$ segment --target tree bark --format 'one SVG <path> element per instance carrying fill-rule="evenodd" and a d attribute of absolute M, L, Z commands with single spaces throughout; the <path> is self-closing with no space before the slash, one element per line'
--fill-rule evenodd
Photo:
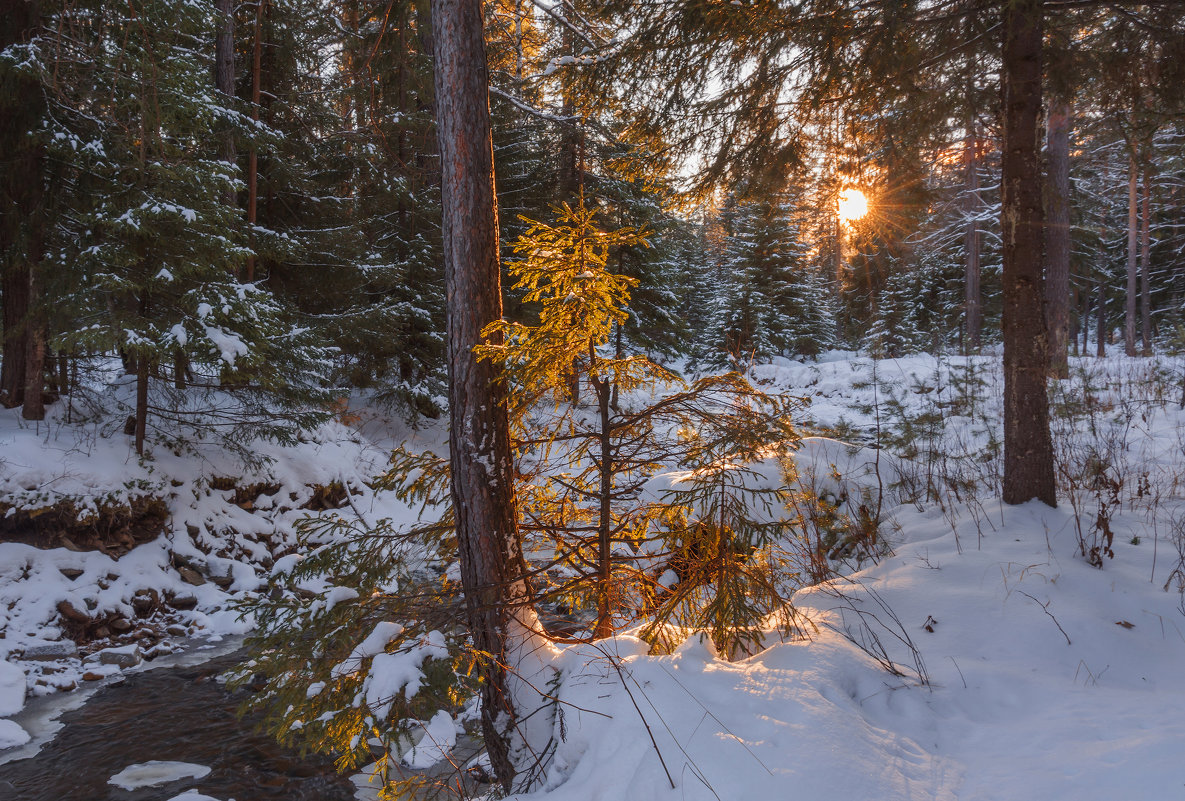
<path fill-rule="evenodd" d="M 1051 105 L 1047 126 L 1047 162 L 1045 252 L 1045 301 L 1050 360 L 1050 375 L 1063 380 L 1069 376 L 1068 361 L 1070 272 L 1071 243 L 1070 238 L 1069 127 L 1070 109 L 1067 103 L 1058 101 Z"/>
<path fill-rule="evenodd" d="M 599 477 L 598 543 L 597 618 L 593 635 L 594 639 L 602 639 L 612 636 L 614 606 L 612 579 L 612 518 L 611 503 L 613 470 L 612 424 L 610 411 L 611 387 L 610 378 L 589 376 L 598 402 L 600 452 Z M 590 340 L 589 347 L 590 365 L 596 354 L 594 346 Z"/>
<path fill-rule="evenodd" d="M 1106 306 L 1106 283 L 1101 276 L 1098 281 L 1096 302 L 1097 308 L 1096 353 L 1096 358 L 1102 358 L 1105 356 L 1105 349 L 1107 337 Z"/>
<path fill-rule="evenodd" d="M 1005 15 L 1002 79 L 1004 102 L 1004 147 L 1002 169 L 1003 303 L 1004 380 L 1005 384 L 1003 502 L 1015 505 L 1035 498 L 1055 507 L 1056 497 L 1046 384 L 1048 357 L 1043 305 L 1042 247 L 1043 217 L 1038 138 L 1042 101 L 1043 0 L 1010 0 Z"/>
<path fill-rule="evenodd" d="M 1124 337 L 1125 354 L 1129 356 L 1136 356 L 1135 335 L 1136 330 L 1137 282 L 1137 252 L 1138 230 L 1137 168 L 1135 157 L 1130 156 L 1129 161 L 1127 254 Z"/>
<path fill-rule="evenodd" d="M 28 133 L 41 125 L 45 111 L 43 94 L 36 76 L 6 68 L 0 74 L 4 90 L 0 97 L 0 208 L 0 299 L 2 306 L 3 341 L 0 368 L 0 403 L 9 408 L 23 404 L 27 382 L 26 357 L 30 306 L 28 293 L 35 263 L 40 259 L 37 228 L 44 213 L 42 193 L 45 149 Z M 41 26 L 40 3 L 35 0 L 20 0 L 7 4 L 0 18 L 0 51 L 16 44 L 30 43 Z"/>
<path fill-rule="evenodd" d="M 46 332 L 40 297 L 39 284 L 36 266 L 31 264 L 28 276 L 29 286 L 28 291 L 29 313 L 26 317 L 25 334 L 25 360 L 26 378 L 21 417 L 27 420 L 44 420 L 45 410 L 43 398 L 44 378 L 44 362 L 46 350 Z M 31 237 L 31 246 L 36 248 L 35 254 L 30 252 L 30 261 L 36 258 L 39 262 L 41 246 L 40 236 Z"/>
<path fill-rule="evenodd" d="M 1145 162 L 1142 177 L 1142 209 L 1140 225 L 1140 239 L 1141 329 L 1142 351 L 1145 356 L 1152 355 L 1152 326 L 1150 276 L 1150 226 L 1151 204 L 1151 171 Z"/>
<path fill-rule="evenodd" d="M 499 333 L 483 338 L 482 329 L 501 318 L 499 241 L 488 96 L 488 80 L 481 0 L 435 0 L 432 19 L 438 141 L 441 155 L 450 413 L 450 458 L 460 564 L 468 618 L 476 650 L 489 656 L 482 661 L 482 730 L 494 774 L 508 792 L 515 775 L 510 743 L 516 724 L 516 709 L 508 689 L 507 660 L 510 629 L 530 605 L 520 572 L 523 562 L 516 524 L 514 479 L 508 424 L 507 389 L 492 361 L 478 361 L 473 350 L 480 342 L 500 339 Z"/>
<path fill-rule="evenodd" d="M 28 309 L 29 269 L 25 260 L 13 257 L 4 270 L 2 290 L 3 310 L 3 355 L 0 365 L 0 397 L 5 407 L 10 408 L 23 404 L 26 380 L 26 329 Z"/>
<path fill-rule="evenodd" d="M 257 122 L 260 117 L 261 89 L 263 18 L 268 0 L 257 0 L 257 6 L 254 30 L 252 72 L 252 119 Z M 258 149 L 253 141 L 249 153 L 248 174 L 247 179 L 248 191 L 247 219 L 250 239 L 254 240 L 254 229 L 257 219 L 258 191 Z M 246 259 L 246 282 L 254 281 L 256 258 L 253 251 Z"/>
<path fill-rule="evenodd" d="M 146 424 L 148 413 L 148 402 L 149 360 L 145 354 L 141 354 L 137 361 L 136 401 L 134 437 L 135 450 L 138 455 L 143 456 L 146 431 Z"/>
<path fill-rule="evenodd" d="M 234 0 L 214 0 L 217 22 L 215 46 L 215 88 L 224 95 L 228 103 L 235 96 L 234 75 Z M 224 160 L 233 165 L 237 159 L 233 127 L 228 124 L 224 136 Z M 237 204 L 234 189 L 228 188 L 225 194 L 224 202 L 229 206 Z"/>
<path fill-rule="evenodd" d="M 965 259 L 965 316 L 966 338 L 965 349 L 967 353 L 977 352 L 981 345 L 981 334 L 982 320 L 980 279 L 981 275 L 980 255 L 981 249 L 981 235 L 976 217 L 979 210 L 978 153 L 978 137 L 972 123 L 968 121 L 965 144 L 965 199 L 966 229 L 964 237 Z"/>

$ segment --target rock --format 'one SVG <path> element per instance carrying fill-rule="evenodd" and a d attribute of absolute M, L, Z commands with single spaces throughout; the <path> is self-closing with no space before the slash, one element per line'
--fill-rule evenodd
<path fill-rule="evenodd" d="M 104 649 L 98 653 L 99 663 L 113 665 L 122 668 L 134 667 L 143 660 L 138 646 L 130 645 L 117 648 Z"/>
<path fill-rule="evenodd" d="M 118 633 L 125 633 L 129 631 L 133 628 L 132 623 L 125 618 L 120 617 L 116 617 L 109 622 L 109 627 L 114 631 Z"/>
<path fill-rule="evenodd" d="M 87 624 L 91 622 L 90 616 L 85 612 L 80 610 L 67 600 L 63 600 L 57 604 L 57 610 L 60 615 L 70 621 L 81 624 Z"/>
<path fill-rule="evenodd" d="M 168 604 L 177 610 L 185 611 L 194 609 L 197 605 L 197 599 L 195 595 L 186 593 L 175 595 L 168 599 Z"/>
<path fill-rule="evenodd" d="M 233 584 L 235 579 L 231 573 L 223 576 L 211 576 L 210 581 L 225 591 Z"/>
<path fill-rule="evenodd" d="M 171 624 L 166 627 L 167 633 L 172 636 L 183 637 L 187 635 L 188 631 L 186 627 L 178 624 Z"/>
<path fill-rule="evenodd" d="M 82 569 L 74 568 L 59 568 L 60 573 L 67 578 L 72 581 L 83 575 L 84 571 Z"/>
<path fill-rule="evenodd" d="M 184 582 L 194 586 L 200 586 L 205 584 L 206 580 L 202 575 L 192 568 L 183 566 L 177 569 L 180 577 Z"/>
<path fill-rule="evenodd" d="M 148 617 L 159 605 L 159 595 L 155 590 L 149 589 L 139 591 L 132 597 L 132 605 L 137 615 L 141 617 Z"/>
<path fill-rule="evenodd" d="M 88 671 L 82 675 L 83 681 L 93 682 L 94 681 L 99 681 L 103 679 L 105 675 L 94 672 Z"/>
<path fill-rule="evenodd" d="M 68 641 L 61 641 L 32 646 L 24 650 L 22 658 L 29 660 L 45 661 L 68 658 L 74 658 L 78 656 L 78 649 L 75 643 Z"/>

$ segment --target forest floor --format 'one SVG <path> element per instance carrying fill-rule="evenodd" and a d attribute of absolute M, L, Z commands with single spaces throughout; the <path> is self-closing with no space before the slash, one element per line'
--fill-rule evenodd
<path fill-rule="evenodd" d="M 807 636 L 782 642 L 771 630 L 766 649 L 745 659 L 724 661 L 696 636 L 668 656 L 649 656 L 645 644 L 626 632 L 597 650 L 573 644 L 558 656 L 563 737 L 537 798 L 568 799 L 1169 799 L 1185 797 L 1185 680 L 1185 416 L 1180 409 L 1181 359 L 1079 359 L 1053 396 L 1060 506 L 1003 506 L 994 496 L 1001 462 L 999 357 L 871 359 L 835 352 L 813 363 L 783 361 L 754 368 L 752 377 L 767 388 L 810 398 L 797 483 L 848 505 L 880 509 L 876 540 L 848 549 L 824 542 L 841 577 L 800 591 L 793 597 Z M 61 403 L 46 422 L 29 425 L 10 410 L 0 414 L 0 496 L 11 520 L 31 509 L 92 521 L 89 527 L 23 525 L 27 542 L 0 542 L 0 750 L 29 738 L 14 720 L 27 697 L 94 683 L 202 637 L 214 639 L 251 628 L 233 607 L 234 599 L 263 587 L 275 562 L 295 548 L 294 521 L 340 507 L 352 515 L 412 520 L 414 511 L 369 487 L 393 444 L 433 445 L 444 437 L 439 425 L 416 431 L 370 410 L 328 423 L 292 448 L 250 441 L 253 467 L 209 442 L 158 444 L 141 460 L 111 423 L 65 421 Z"/>

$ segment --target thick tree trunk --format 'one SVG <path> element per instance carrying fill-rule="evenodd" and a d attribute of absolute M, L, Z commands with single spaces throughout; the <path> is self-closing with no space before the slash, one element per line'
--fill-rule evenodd
<path fill-rule="evenodd" d="M 1137 305 L 1137 252 L 1138 232 L 1137 165 L 1133 155 L 1129 160 L 1127 256 L 1124 335 L 1125 354 L 1129 356 L 1136 356 L 1135 340 Z"/>
<path fill-rule="evenodd" d="M 45 322 L 41 310 L 39 283 L 36 268 L 30 269 L 28 295 L 30 311 L 26 318 L 25 344 L 26 348 L 25 354 L 26 382 L 23 396 L 22 417 L 27 420 L 44 420 L 45 410 L 43 399 L 44 377 L 44 363 L 46 351 L 46 335 Z M 40 252 L 40 237 L 36 236 L 32 238 L 37 249 L 38 261 Z"/>
<path fill-rule="evenodd" d="M 982 310 L 980 281 L 981 277 L 981 235 L 976 216 L 979 211 L 978 150 L 978 137 L 970 121 L 967 126 L 965 145 L 965 204 L 966 226 L 964 237 L 965 262 L 965 349 L 967 353 L 977 352 L 981 345 Z"/>
<path fill-rule="evenodd" d="M 29 268 L 26 260 L 13 258 L 4 271 L 2 289 L 3 311 L 3 354 L 0 366 L 0 397 L 5 407 L 11 408 L 23 404 L 26 379 L 26 329 L 28 313 Z"/>
<path fill-rule="evenodd" d="M 1043 307 L 1042 245 L 1043 215 L 1038 139 L 1042 100 L 1042 70 L 1043 0 L 1010 0 L 1005 16 L 1002 79 L 1004 102 L 1004 147 L 1002 169 L 1003 309 L 1004 378 L 1005 384 L 1003 502 L 1016 505 L 1034 498 L 1056 506 L 1052 445 L 1049 426 L 1047 390 L 1048 356 Z"/>
<path fill-rule="evenodd" d="M 1045 301 L 1051 376 L 1061 379 L 1068 377 L 1068 362 L 1070 271 L 1069 134 L 1070 110 L 1067 103 L 1058 102 L 1051 105 L 1047 126 L 1047 162 L 1045 252 Z"/>
<path fill-rule="evenodd" d="M 481 0 L 436 0 L 433 9 L 433 39 L 438 140 L 441 154 L 450 413 L 450 460 L 461 572 L 469 623 L 476 650 L 489 656 L 481 663 L 483 736 L 495 776 L 508 791 L 516 774 L 510 745 L 516 724 L 516 708 L 508 689 L 507 661 L 511 629 L 531 610 L 521 572 L 523 562 L 517 529 L 513 469 L 508 426 L 507 389 L 494 363 L 475 359 L 474 347 L 483 342 L 482 329 L 501 318 L 498 218 L 494 186 L 486 56 Z"/>
<path fill-rule="evenodd" d="M 1142 179 L 1142 209 L 1140 225 L 1140 239 L 1141 329 L 1142 351 L 1145 356 L 1152 355 L 1152 326 L 1150 276 L 1150 226 L 1151 204 L 1151 171 L 1145 163 Z"/>
<path fill-rule="evenodd" d="M 0 99 L 0 215 L 0 300 L 2 304 L 3 344 L 0 365 L 0 403 L 9 408 L 23 404 L 28 375 L 26 368 L 28 317 L 31 308 L 28 293 L 35 264 L 40 258 L 39 228 L 44 213 L 42 193 L 44 149 L 29 133 L 40 126 L 44 113 L 44 99 L 38 79 L 31 72 L 0 68 L 0 83 L 5 87 Z M 7 4 L 0 18 L 0 51 L 14 44 L 29 43 L 41 27 L 40 3 L 35 0 L 19 0 Z"/>

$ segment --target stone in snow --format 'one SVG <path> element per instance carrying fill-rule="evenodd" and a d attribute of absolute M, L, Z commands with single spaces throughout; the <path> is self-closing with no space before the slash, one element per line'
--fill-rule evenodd
<path fill-rule="evenodd" d="M 23 659 L 43 661 L 77 657 L 78 651 L 76 644 L 70 641 L 60 641 L 27 647 L 23 653 Z"/>
<path fill-rule="evenodd" d="M 106 665 L 113 665 L 123 668 L 133 667 L 141 663 L 141 652 L 135 644 L 121 647 L 104 649 L 98 652 L 99 662 Z"/>

